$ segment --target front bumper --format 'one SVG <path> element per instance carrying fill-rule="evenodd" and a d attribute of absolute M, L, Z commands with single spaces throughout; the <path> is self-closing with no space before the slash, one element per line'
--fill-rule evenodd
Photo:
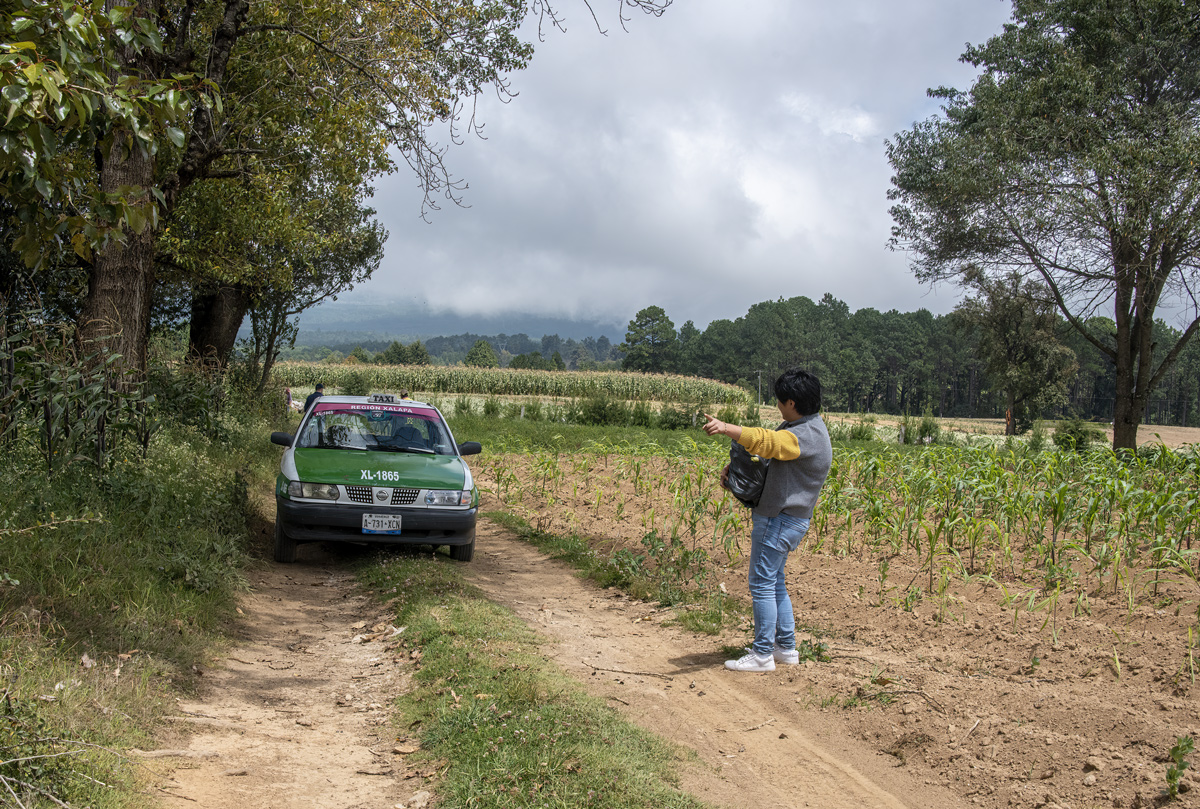
<path fill-rule="evenodd" d="M 316 503 L 299 502 L 277 496 L 277 518 L 284 533 L 296 542 L 325 541 L 345 541 L 392 544 L 467 545 L 474 541 L 477 509 L 458 510 Z M 368 513 L 401 516 L 401 534 L 363 534 L 361 528 L 363 515 Z"/>

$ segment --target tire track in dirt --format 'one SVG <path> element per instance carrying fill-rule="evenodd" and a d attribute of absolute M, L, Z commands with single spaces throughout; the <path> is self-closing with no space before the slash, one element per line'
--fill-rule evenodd
<path fill-rule="evenodd" d="M 496 602 L 505 605 L 551 640 L 543 651 L 629 719 L 658 734 L 697 751 L 701 764 L 685 768 L 682 787 L 701 798 L 722 806 L 919 809 L 963 806 L 960 799 L 948 790 L 919 783 L 896 765 L 896 760 L 843 735 L 836 722 L 802 708 L 810 687 L 801 667 L 781 666 L 766 675 L 725 671 L 719 649 L 726 642 L 658 624 L 671 613 L 628 598 L 614 590 L 602 590 L 576 578 L 567 565 L 554 561 L 495 525 L 480 522 L 476 555 L 467 572 L 468 579 Z"/>
<path fill-rule="evenodd" d="M 155 770 L 166 762 L 171 769 L 157 782 L 165 806 L 213 809 L 380 809 L 411 801 L 423 780 L 407 770 L 388 720 L 388 705 L 395 694 L 408 688 L 405 667 L 382 647 L 393 631 L 380 607 L 356 591 L 354 579 L 316 545 L 302 547 L 300 561 L 291 565 L 270 564 L 252 573 L 253 591 L 242 600 L 243 619 L 233 632 L 241 637 L 237 647 L 203 675 L 197 699 L 181 702 L 176 731 L 163 741 L 163 749 L 145 754 Z"/>

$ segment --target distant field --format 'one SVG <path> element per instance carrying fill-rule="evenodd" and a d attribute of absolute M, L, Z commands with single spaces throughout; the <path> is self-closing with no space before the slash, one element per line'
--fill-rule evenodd
<path fill-rule="evenodd" d="M 1162 443 L 1173 450 L 1192 444 L 1200 444 L 1200 428 L 1143 424 L 1138 431 L 1138 443 L 1142 446 Z M 1003 437 L 1004 433 L 1004 419 L 983 419 L 949 418 L 937 420 L 942 429 L 969 435 L 987 435 Z M 829 413 L 824 416 L 828 423 L 851 425 L 862 419 L 861 414 Z M 901 422 L 901 417 L 884 414 L 871 415 L 878 427 L 895 430 Z M 1104 431 L 1110 444 L 1114 433 L 1108 425 L 1094 424 L 1095 428 Z M 763 408 L 763 424 L 769 423 L 776 415 Z M 1048 423 L 1046 428 L 1053 432 L 1054 424 Z"/>
<path fill-rule="evenodd" d="M 287 362 L 278 364 L 273 372 L 280 383 L 302 391 L 320 382 L 341 392 L 348 391 L 397 392 L 401 390 L 440 395 L 475 394 L 490 396 L 534 396 L 556 399 L 605 396 L 628 401 L 649 401 L 688 404 L 750 404 L 750 395 L 741 388 L 712 380 L 684 376 L 619 372 L 549 371 L 431 366 L 378 366 Z"/>

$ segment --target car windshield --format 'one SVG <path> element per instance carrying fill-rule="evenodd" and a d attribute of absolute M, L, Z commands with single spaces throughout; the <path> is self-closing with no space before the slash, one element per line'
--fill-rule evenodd
<path fill-rule="evenodd" d="M 379 451 L 447 455 L 457 454 L 449 433 L 437 411 L 430 408 L 395 405 L 344 403 L 318 403 L 300 433 L 296 448 L 325 448 L 364 451 Z"/>

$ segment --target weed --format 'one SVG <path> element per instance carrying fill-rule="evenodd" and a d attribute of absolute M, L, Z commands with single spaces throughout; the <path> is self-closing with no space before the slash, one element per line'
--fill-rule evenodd
<path fill-rule="evenodd" d="M 889 559 L 885 556 L 880 558 L 878 568 L 878 584 L 879 606 L 883 605 L 888 592 L 894 588 L 887 585 L 888 576 L 890 565 Z"/>
<path fill-rule="evenodd" d="M 1177 738 L 1175 745 L 1169 750 L 1168 755 L 1170 762 L 1167 767 L 1165 776 L 1167 785 L 1163 793 L 1169 801 L 1178 797 L 1181 775 L 1190 767 L 1190 763 L 1185 758 L 1194 751 L 1194 739 L 1190 735 Z"/>
<path fill-rule="evenodd" d="M 800 662 L 830 662 L 831 658 L 827 644 L 819 641 L 815 643 L 810 640 L 806 639 L 797 644 L 797 650 Z"/>
<path fill-rule="evenodd" d="M 746 611 L 724 593 L 713 592 L 703 601 L 695 605 L 690 605 L 680 611 L 677 620 L 679 625 L 691 631 L 711 635 L 719 634 L 726 624 L 731 614 L 741 616 Z"/>

